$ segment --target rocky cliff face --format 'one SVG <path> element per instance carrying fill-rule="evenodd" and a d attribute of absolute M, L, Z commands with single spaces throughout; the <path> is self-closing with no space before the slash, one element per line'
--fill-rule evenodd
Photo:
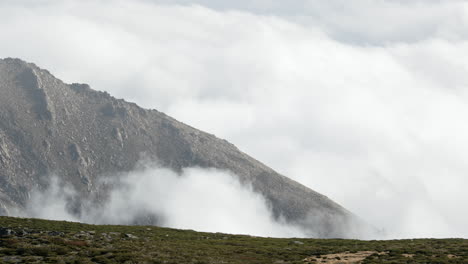
<path fill-rule="evenodd" d="M 2 214 L 8 214 L 10 208 L 24 206 L 33 188 L 45 188 L 50 174 L 60 175 L 61 179 L 84 195 L 99 193 L 95 183 L 101 175 L 110 175 L 117 172 L 131 171 L 143 156 L 151 160 L 156 160 L 163 166 L 179 171 L 184 168 L 193 166 L 217 168 L 231 171 L 237 175 L 242 183 L 251 184 L 254 190 L 264 196 L 269 202 L 276 217 L 282 216 L 288 221 L 316 231 L 322 236 L 345 236 L 351 232 L 358 220 L 350 213 L 326 197 L 299 184 L 277 173 L 268 167 L 238 150 L 235 146 L 226 141 L 177 121 L 161 112 L 143 109 L 134 104 L 113 97 L 106 93 L 93 90 L 86 84 L 66 84 L 54 77 L 47 71 L 17 59 L 2 59 L 0 63 L 0 201 Z"/>

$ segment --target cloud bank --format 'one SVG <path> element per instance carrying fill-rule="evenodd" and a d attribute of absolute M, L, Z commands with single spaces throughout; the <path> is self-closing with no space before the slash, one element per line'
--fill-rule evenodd
<path fill-rule="evenodd" d="M 121 175 L 116 178 L 108 178 L 100 183 L 108 187 L 112 186 L 108 198 L 98 207 L 93 199 L 86 200 L 76 207 L 76 201 L 84 197 L 77 197 L 75 191 L 66 187 L 60 181 L 58 176 L 52 177 L 49 186 L 46 190 L 34 190 L 25 210 L 15 212 L 16 215 L 31 217 L 61 220 L 77 221 L 95 224 L 151 224 L 156 223 L 161 226 L 183 229 L 194 229 L 198 231 L 221 232 L 236 234 L 245 234 L 275 237 L 306 237 L 306 232 L 297 227 L 287 224 L 280 219 L 274 219 L 270 209 L 263 197 L 255 192 L 248 186 L 242 186 L 237 177 L 227 172 L 213 169 L 190 168 L 185 170 L 180 175 L 170 170 L 153 166 L 145 166 L 133 172 Z"/>
<path fill-rule="evenodd" d="M 280 172 L 333 199 L 376 226 L 385 229 L 391 238 L 418 237 L 468 237 L 468 213 L 464 209 L 468 204 L 467 185 L 468 123 L 464 121 L 468 113 L 468 44 L 466 32 L 468 17 L 468 3 L 464 1 L 306 1 L 296 1 L 280 4 L 275 1 L 243 1 L 221 5 L 216 1 L 122 1 L 62 1 L 46 0 L 39 4 L 32 4 L 28 1 L 1 1 L 0 6 L 0 57 L 19 57 L 36 63 L 68 82 L 89 82 L 91 86 L 150 108 L 156 108 L 182 121 L 231 141 L 241 149 Z"/>

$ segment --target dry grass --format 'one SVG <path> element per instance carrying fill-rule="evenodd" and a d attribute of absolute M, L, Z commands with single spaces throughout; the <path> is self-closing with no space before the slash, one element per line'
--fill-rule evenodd
<path fill-rule="evenodd" d="M 365 259 L 370 256 L 374 254 L 381 255 L 386 254 L 386 252 L 366 251 L 360 251 L 353 253 L 349 252 L 345 252 L 332 254 L 322 255 L 318 257 L 314 256 L 304 259 L 304 262 L 309 263 L 313 263 L 334 264 L 348 264 L 361 263 Z"/>

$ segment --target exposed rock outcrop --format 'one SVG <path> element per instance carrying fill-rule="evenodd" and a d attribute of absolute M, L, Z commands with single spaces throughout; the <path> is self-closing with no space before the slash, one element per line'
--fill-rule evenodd
<path fill-rule="evenodd" d="M 86 84 L 66 84 L 52 76 L 49 72 L 29 63 L 16 59 L 2 59 L 0 63 L 0 201 L 1 213 L 6 213 L 11 206 L 24 206 L 31 190 L 37 187 L 47 186 L 47 176 L 53 173 L 57 175 L 85 196 L 100 191 L 93 185 L 100 176 L 133 170 L 143 152 L 148 159 L 160 161 L 161 165 L 180 171 L 184 168 L 193 166 L 219 168 L 232 171 L 237 175 L 242 183 L 251 184 L 256 192 L 261 193 L 271 205 L 276 216 L 312 229 L 320 227 L 318 231 L 321 236 L 346 236 L 357 220 L 352 214 L 326 197 L 308 188 L 277 173 L 263 164 L 238 150 L 235 146 L 210 134 L 197 130 L 155 110 L 145 110 L 132 103 L 114 98 L 107 93 L 93 90 Z"/>

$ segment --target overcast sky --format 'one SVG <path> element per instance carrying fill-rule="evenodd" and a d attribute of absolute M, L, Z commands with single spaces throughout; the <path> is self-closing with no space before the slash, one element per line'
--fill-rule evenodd
<path fill-rule="evenodd" d="M 0 0 L 0 57 L 19 57 L 47 69 L 63 81 L 88 83 L 95 89 L 107 91 L 113 95 L 166 113 L 186 123 L 230 141 L 247 153 L 287 176 L 330 197 L 376 226 L 384 228 L 395 237 L 468 237 L 468 195 L 466 191 L 468 184 L 468 93 L 468 1 L 398 0 L 298 0 L 284 1 L 262 0 L 219 1 L 211 0 L 62 1 L 54 0 Z"/>

